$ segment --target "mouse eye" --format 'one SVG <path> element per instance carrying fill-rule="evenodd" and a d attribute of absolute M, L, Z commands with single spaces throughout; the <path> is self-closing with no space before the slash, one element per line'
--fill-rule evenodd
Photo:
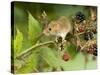
<path fill-rule="evenodd" d="M 51 28 L 49 28 L 49 31 L 51 31 Z"/>

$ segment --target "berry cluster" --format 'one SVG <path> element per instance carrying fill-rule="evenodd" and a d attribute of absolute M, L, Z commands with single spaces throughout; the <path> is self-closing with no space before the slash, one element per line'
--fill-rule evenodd
<path fill-rule="evenodd" d="M 93 40 L 95 40 L 95 35 L 93 35 L 97 33 L 96 24 L 94 24 L 94 21 L 88 20 L 87 21 L 85 15 L 81 12 L 80 11 L 76 13 L 74 20 L 75 28 L 74 33 L 76 34 L 80 34 L 76 37 L 78 41 L 79 40 L 80 40 L 78 44 L 77 45 L 77 50 L 83 51 L 85 49 L 88 51 L 86 52 L 95 56 L 97 56 L 97 44 L 95 43 L 94 45 Z"/>
<path fill-rule="evenodd" d="M 97 56 L 97 44 L 93 44 L 93 45 L 89 47 L 87 52 L 90 54 L 94 54 L 92 55 Z"/>
<path fill-rule="evenodd" d="M 77 40 L 75 41 L 80 41 L 76 43 L 78 44 L 71 42 L 74 44 L 76 44 L 77 47 L 76 50 L 83 51 L 84 51 L 85 48 L 87 50 L 85 51 L 89 54 L 93 54 L 91 55 L 97 56 L 97 46 L 96 42 L 95 45 L 93 41 L 96 40 L 95 37 L 94 33 L 95 35 L 97 33 L 96 24 L 94 26 L 94 21 L 88 20 L 90 19 L 87 20 L 85 15 L 83 14 L 85 13 L 83 13 L 79 11 L 79 12 L 76 13 L 73 21 L 74 23 L 74 27 L 72 28 L 74 28 L 73 32 L 75 36 L 75 37 Z M 64 61 L 68 61 L 70 58 L 69 54 L 65 53 L 64 53 L 62 57 L 62 58 Z M 66 38 L 65 36 L 65 40 L 70 41 L 72 41 L 68 39 L 71 39 L 73 37 L 71 36 L 70 38 L 71 33 L 70 35 L 68 34 Z M 57 39 L 59 44 L 60 43 L 62 43 L 62 38 L 60 37 Z M 61 44 L 60 47 L 62 51 L 63 49 L 63 45 Z"/>
<path fill-rule="evenodd" d="M 85 15 L 81 12 L 80 11 L 76 13 L 75 18 L 77 23 L 80 23 L 84 21 L 85 19 Z"/>
<path fill-rule="evenodd" d="M 84 38 L 85 40 L 89 40 L 93 39 L 93 33 L 91 32 L 85 32 L 84 34 Z"/>

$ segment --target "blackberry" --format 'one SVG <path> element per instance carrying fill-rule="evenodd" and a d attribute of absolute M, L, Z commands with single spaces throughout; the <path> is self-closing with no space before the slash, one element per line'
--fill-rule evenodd
<path fill-rule="evenodd" d="M 91 32 L 87 32 L 85 33 L 84 34 L 84 39 L 87 40 L 93 39 L 93 34 Z"/>
<path fill-rule="evenodd" d="M 86 28 L 82 27 L 77 28 L 79 29 L 79 32 L 84 32 L 86 30 L 84 29 Z"/>
<path fill-rule="evenodd" d="M 97 49 L 95 50 L 94 51 L 93 55 L 96 56 L 97 56 Z"/>
<path fill-rule="evenodd" d="M 68 61 L 70 58 L 69 54 L 65 53 L 63 55 L 63 59 L 64 61 Z"/>
<path fill-rule="evenodd" d="M 75 18 L 77 23 L 80 23 L 84 21 L 85 20 L 85 16 L 82 12 L 78 11 L 80 12 L 77 12 Z"/>
<path fill-rule="evenodd" d="M 93 30 L 92 28 L 92 31 L 95 35 L 97 32 L 96 28 L 95 27 Z"/>
<path fill-rule="evenodd" d="M 86 51 L 90 54 L 93 54 L 94 52 L 94 48 L 93 47 L 89 47 L 88 51 Z"/>
<path fill-rule="evenodd" d="M 62 37 L 61 36 L 57 38 L 58 43 L 62 43 Z"/>
<path fill-rule="evenodd" d="M 97 56 L 97 46 L 98 45 L 94 44 L 93 45 L 89 47 L 87 52 L 90 54 L 94 54 L 92 55 Z"/>

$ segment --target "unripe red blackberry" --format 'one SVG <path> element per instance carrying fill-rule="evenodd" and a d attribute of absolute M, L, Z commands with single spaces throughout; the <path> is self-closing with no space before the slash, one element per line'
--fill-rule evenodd
<path fill-rule="evenodd" d="M 85 30 L 86 29 L 82 26 L 78 28 L 79 30 L 79 32 L 84 32 Z"/>
<path fill-rule="evenodd" d="M 65 53 L 63 55 L 63 59 L 64 61 L 68 61 L 70 57 L 69 54 Z"/>
<path fill-rule="evenodd" d="M 87 52 L 90 54 L 94 54 L 92 55 L 97 56 L 97 46 L 98 45 L 94 44 L 93 45 L 89 47 Z"/>

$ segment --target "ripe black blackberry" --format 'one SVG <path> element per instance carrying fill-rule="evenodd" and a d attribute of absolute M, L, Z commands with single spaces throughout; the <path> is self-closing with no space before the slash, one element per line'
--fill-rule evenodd
<path fill-rule="evenodd" d="M 95 50 L 94 51 L 93 55 L 96 56 L 97 56 L 97 49 Z"/>
<path fill-rule="evenodd" d="M 61 36 L 57 38 L 58 43 L 62 43 L 62 37 Z"/>
<path fill-rule="evenodd" d="M 84 21 L 85 20 L 85 16 L 82 12 L 78 11 L 80 12 L 77 12 L 75 18 L 77 23 L 80 23 Z"/>
<path fill-rule="evenodd" d="M 87 40 L 93 39 L 93 34 L 90 32 L 85 32 L 84 35 L 84 39 Z"/>

